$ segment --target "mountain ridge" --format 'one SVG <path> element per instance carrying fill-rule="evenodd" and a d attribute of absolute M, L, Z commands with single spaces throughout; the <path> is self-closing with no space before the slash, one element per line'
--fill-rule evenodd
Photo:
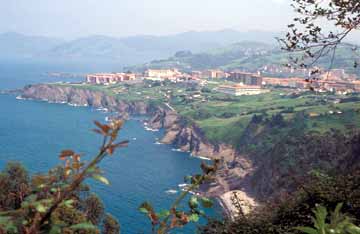
<path fill-rule="evenodd" d="M 166 58 L 180 50 L 190 50 L 195 53 L 215 48 L 219 48 L 229 44 L 244 40 L 248 40 L 261 42 L 272 41 L 278 33 L 271 32 L 243 32 L 232 30 L 223 30 L 219 31 L 192 31 L 170 35 L 163 36 L 141 35 L 117 38 L 117 37 L 98 35 L 93 35 L 68 41 L 61 39 L 49 37 L 33 36 L 28 36 L 23 34 L 11 32 L 0 34 L 0 58 L 33 59 L 58 60 L 69 60 L 73 62 L 84 61 L 88 62 L 111 61 L 124 65 L 130 65 L 144 63 L 154 59 Z"/>

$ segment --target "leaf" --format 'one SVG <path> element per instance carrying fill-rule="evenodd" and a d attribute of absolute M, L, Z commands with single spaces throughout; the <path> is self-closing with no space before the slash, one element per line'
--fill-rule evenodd
<path fill-rule="evenodd" d="M 96 230 L 97 228 L 97 227 L 90 223 L 78 223 L 80 224 L 76 224 L 69 227 L 72 229 L 76 229 L 75 230 L 81 229 L 92 230 Z"/>
<path fill-rule="evenodd" d="M 190 222 L 198 222 L 199 220 L 199 215 L 197 214 L 190 214 L 192 215 L 188 216 Z"/>
<path fill-rule="evenodd" d="M 168 210 L 163 210 L 158 213 L 157 212 L 157 216 L 160 218 L 163 218 L 169 216 L 170 215 L 170 211 Z"/>
<path fill-rule="evenodd" d="M 141 204 L 139 208 L 140 211 L 144 213 L 149 213 L 154 211 L 154 210 L 152 206 L 149 202 L 145 202 Z"/>
<path fill-rule="evenodd" d="M 0 216 L 0 231 L 6 231 L 3 233 L 17 233 L 17 228 L 14 224 L 10 217 L 4 216 Z"/>
<path fill-rule="evenodd" d="M 75 152 L 71 150 L 64 150 L 60 153 L 59 157 L 61 160 L 65 160 L 66 158 L 71 156 L 75 154 Z"/>
<path fill-rule="evenodd" d="M 61 234 L 61 227 L 58 225 L 52 225 L 50 230 L 49 233 L 50 234 Z"/>
<path fill-rule="evenodd" d="M 153 208 L 151 204 L 147 202 L 145 202 L 141 204 L 139 208 L 140 211 L 147 214 L 149 218 L 152 223 L 152 225 L 158 224 L 159 220 L 159 218 L 157 214 L 155 213 Z"/>
<path fill-rule="evenodd" d="M 189 175 L 184 177 L 184 182 L 190 182 L 192 178 L 193 177 Z"/>
<path fill-rule="evenodd" d="M 107 125 L 105 123 L 104 125 L 97 121 L 94 121 L 95 125 L 99 128 L 100 128 L 101 132 L 103 135 L 107 135 L 109 132 L 111 128 Z"/>
<path fill-rule="evenodd" d="M 103 135 L 103 132 L 98 129 L 93 129 L 94 132 L 99 134 L 102 135 Z"/>
<path fill-rule="evenodd" d="M 313 228 L 309 227 L 296 227 L 295 229 L 303 232 L 309 234 L 318 234 L 317 230 Z"/>
<path fill-rule="evenodd" d="M 123 141 L 122 141 L 118 143 L 117 143 L 114 145 L 116 148 L 127 147 L 129 143 L 129 141 L 127 140 Z"/>
<path fill-rule="evenodd" d="M 191 196 L 191 198 L 189 200 L 188 204 L 191 209 L 194 209 L 198 207 L 198 200 L 196 196 Z"/>
<path fill-rule="evenodd" d="M 213 205 L 213 201 L 210 199 L 205 197 L 201 197 L 201 203 L 203 207 L 207 208 L 211 208 Z"/>
<path fill-rule="evenodd" d="M 41 213 L 45 213 L 47 209 L 46 208 L 43 204 L 39 203 L 38 203 L 35 208 L 36 208 L 37 211 Z"/>
<path fill-rule="evenodd" d="M 96 174 L 92 176 L 93 178 L 107 185 L 110 185 L 110 183 L 108 179 L 100 175 Z"/>
<path fill-rule="evenodd" d="M 74 207 L 72 205 L 74 202 L 75 201 L 71 199 L 69 200 L 64 201 L 64 205 L 70 208 Z"/>
<path fill-rule="evenodd" d="M 51 187 L 50 192 L 54 193 L 58 191 L 58 189 L 56 188 L 52 188 Z"/>
<path fill-rule="evenodd" d="M 139 211 L 143 213 L 148 214 L 148 210 L 145 208 L 141 207 L 140 209 L 139 207 Z"/>

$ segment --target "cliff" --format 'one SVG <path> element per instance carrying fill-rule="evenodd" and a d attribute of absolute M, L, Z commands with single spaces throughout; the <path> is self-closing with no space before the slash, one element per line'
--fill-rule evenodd
<path fill-rule="evenodd" d="M 188 152 L 195 156 L 201 156 L 211 158 L 223 158 L 228 161 L 232 160 L 236 154 L 235 150 L 230 146 L 223 144 L 211 144 L 206 138 L 200 129 L 195 125 L 187 123 L 184 117 L 178 115 L 175 111 L 171 110 L 165 106 L 155 106 L 143 101 L 136 101 L 120 100 L 113 96 L 110 96 L 100 91 L 92 90 L 60 85 L 40 84 L 36 85 L 25 86 L 21 93 L 21 98 L 40 100 L 57 103 L 66 103 L 77 106 L 88 106 L 96 108 L 105 108 L 113 112 L 117 112 L 121 118 L 128 118 L 132 115 L 149 115 L 148 126 L 154 129 L 165 128 L 165 134 L 161 142 L 168 144 L 172 144 L 177 148 L 183 151 Z"/>
<path fill-rule="evenodd" d="M 213 144 L 209 142 L 200 128 L 193 124 L 188 122 L 184 117 L 180 116 L 174 111 L 160 108 L 153 116 L 149 121 L 148 125 L 154 128 L 163 128 L 166 130 L 161 142 L 167 144 L 173 144 L 177 148 L 184 152 L 188 152 L 195 156 L 199 156 L 211 158 L 222 158 L 228 161 L 232 161 L 236 154 L 236 152 L 233 147 L 225 144 Z"/>
<path fill-rule="evenodd" d="M 42 84 L 37 85 L 29 85 L 24 88 L 21 93 L 21 97 L 26 99 L 30 99 L 41 100 L 56 103 L 67 103 L 71 105 L 78 106 L 88 106 L 96 108 L 105 108 L 111 111 L 118 112 L 121 117 L 127 118 L 133 114 L 147 114 L 152 111 L 146 103 L 141 101 L 135 102 L 130 102 L 119 100 L 114 97 L 104 94 L 103 92 L 71 87 L 67 86 L 54 85 Z"/>

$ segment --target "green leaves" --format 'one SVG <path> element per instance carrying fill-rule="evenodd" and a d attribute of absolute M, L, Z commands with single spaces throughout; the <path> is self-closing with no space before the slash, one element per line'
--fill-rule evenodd
<path fill-rule="evenodd" d="M 213 205 L 213 201 L 208 198 L 204 197 L 201 197 L 201 203 L 204 208 L 211 208 Z"/>
<path fill-rule="evenodd" d="M 192 209 L 196 209 L 198 206 L 198 200 L 196 196 L 192 196 L 189 200 L 188 204 L 191 210 Z"/>
<path fill-rule="evenodd" d="M 160 218 L 164 218 L 170 215 L 170 211 L 168 210 L 163 210 L 158 213 L 157 214 L 158 217 Z"/>
<path fill-rule="evenodd" d="M 40 203 L 35 206 L 35 207 L 37 211 L 41 213 L 45 213 L 47 209 L 43 204 Z"/>
<path fill-rule="evenodd" d="M 159 223 L 159 218 L 158 214 L 156 214 L 151 204 L 147 202 L 145 202 L 141 204 L 139 208 L 139 211 L 148 215 L 148 217 L 153 225 L 155 225 Z"/>
<path fill-rule="evenodd" d="M 143 212 L 141 213 L 146 213 L 146 214 L 150 212 L 153 212 L 154 210 L 151 204 L 147 202 L 145 202 L 141 204 L 139 208 L 139 211 Z"/>
<path fill-rule="evenodd" d="M 73 207 L 74 200 L 70 199 L 71 200 L 67 200 L 63 202 L 66 207 L 71 208 Z"/>
<path fill-rule="evenodd" d="M 86 222 L 85 223 L 81 223 L 74 225 L 73 224 L 70 228 L 74 230 L 82 230 L 80 229 L 87 230 L 97 230 L 97 227 L 94 225 L 90 223 Z"/>
<path fill-rule="evenodd" d="M 318 231 L 316 229 L 309 227 L 299 227 L 295 228 L 295 229 L 303 232 L 309 234 L 318 234 Z"/>
<path fill-rule="evenodd" d="M 188 216 L 190 222 L 198 222 L 199 220 L 199 215 L 197 214 L 190 214 L 192 215 Z"/>
<path fill-rule="evenodd" d="M 11 218 L 6 216 L 0 216 L 0 231 L 5 231 L 5 233 L 16 233 L 17 230 L 16 227 L 13 222 Z"/>
<path fill-rule="evenodd" d="M 323 206 L 317 206 L 313 212 L 315 216 L 312 219 L 314 223 L 314 227 L 296 227 L 295 229 L 303 232 L 309 234 L 360 234 L 360 228 L 353 224 L 349 218 L 344 215 L 340 213 L 342 207 L 342 203 L 339 203 L 331 214 L 330 219 L 328 224 L 327 221 L 328 214 L 327 209 Z"/>
<path fill-rule="evenodd" d="M 103 176 L 102 176 L 98 174 L 95 174 L 91 176 L 94 178 L 94 179 L 99 181 L 107 185 L 110 185 L 110 183 L 108 179 Z"/>

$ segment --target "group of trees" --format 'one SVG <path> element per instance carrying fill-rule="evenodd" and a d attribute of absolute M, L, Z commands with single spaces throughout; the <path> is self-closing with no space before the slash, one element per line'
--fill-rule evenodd
<path fill-rule="evenodd" d="M 112 234 L 119 233 L 120 227 L 117 221 L 110 215 L 104 213 L 104 207 L 100 199 L 96 195 L 89 193 L 89 187 L 83 182 L 88 178 L 93 178 L 106 184 L 110 183 L 102 174 L 99 164 L 106 156 L 113 154 L 116 149 L 127 145 L 127 141 L 116 142 L 117 136 L 122 126 L 122 121 L 115 121 L 108 125 L 104 125 L 95 121 L 97 128 L 93 130 L 99 134 L 103 135 L 104 139 L 97 155 L 89 163 L 83 163 L 81 160 L 82 155 L 70 150 L 65 150 L 60 153 L 59 158 L 65 162 L 63 166 L 59 166 L 51 170 L 46 174 L 37 174 L 29 176 L 26 170 L 20 165 L 16 163 L 9 163 L 8 165 L 0 175 L 0 233 L 9 234 L 15 233 L 24 234 L 36 234 L 47 233 L 56 234 L 67 233 L 98 234 L 101 229 L 103 234 Z"/>

